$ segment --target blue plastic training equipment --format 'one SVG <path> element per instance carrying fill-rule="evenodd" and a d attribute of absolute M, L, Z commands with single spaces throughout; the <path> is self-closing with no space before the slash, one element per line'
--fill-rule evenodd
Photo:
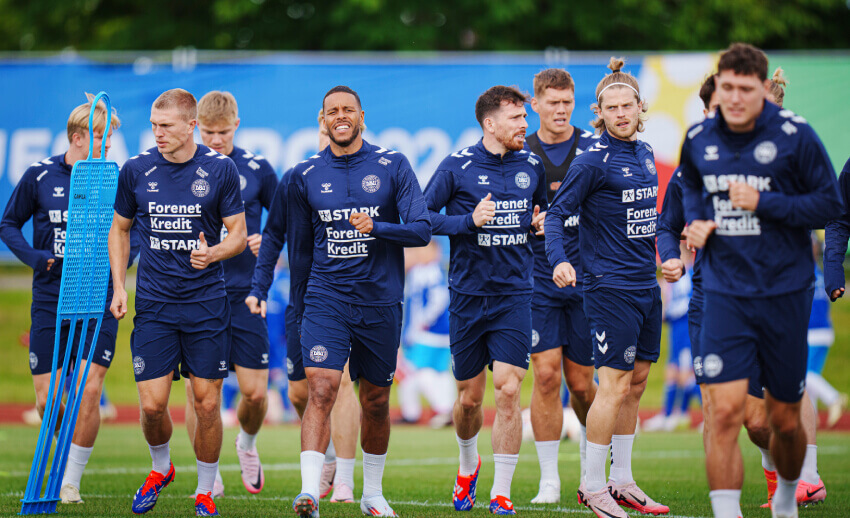
<path fill-rule="evenodd" d="M 20 514 L 42 514 L 55 513 L 59 497 L 60 488 L 77 419 L 82 391 L 76 388 L 85 386 L 95 346 L 90 347 L 85 367 L 80 374 L 81 359 L 90 320 L 95 319 L 97 323 L 90 343 L 95 344 L 99 334 L 104 311 L 109 272 L 107 240 L 112 218 L 119 171 L 117 163 L 106 160 L 106 137 L 110 131 L 112 108 L 106 92 L 100 92 L 93 101 L 89 119 L 89 154 L 87 159 L 75 163 L 72 172 L 63 269 L 57 310 L 56 333 L 50 387 L 44 415 Z M 106 123 L 100 158 L 92 158 L 94 136 L 93 131 L 95 110 L 100 100 L 104 101 L 106 109 Z M 71 321 L 64 360 L 60 372 L 58 365 L 60 346 L 60 328 L 63 320 Z M 59 427 L 57 423 L 66 378 L 69 386 L 64 414 Z M 52 460 L 49 462 L 54 431 L 57 438 Z M 74 350 L 75 331 L 79 327 L 81 332 Z M 45 471 L 49 467 L 48 481 L 44 482 Z M 71 355 L 76 357 L 74 365 L 70 365 Z"/>

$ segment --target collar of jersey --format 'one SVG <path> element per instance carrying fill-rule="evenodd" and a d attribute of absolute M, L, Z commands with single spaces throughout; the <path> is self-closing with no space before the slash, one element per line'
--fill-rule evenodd
<path fill-rule="evenodd" d="M 633 150 L 637 147 L 639 143 L 638 139 L 630 141 L 625 141 L 612 137 L 606 130 L 601 133 L 600 140 L 602 144 L 614 149 L 618 149 Z"/>
<path fill-rule="evenodd" d="M 495 154 L 486 149 L 483 143 L 483 138 L 481 138 L 472 149 L 476 153 L 484 163 L 496 164 L 505 163 L 521 160 L 524 154 L 527 158 L 527 154 L 525 154 L 520 151 L 509 151 L 502 155 Z"/>
<path fill-rule="evenodd" d="M 361 148 L 356 152 L 352 154 L 340 156 L 336 156 L 331 150 L 331 146 L 329 145 L 318 154 L 326 160 L 326 162 L 334 167 L 339 167 L 343 168 L 358 164 L 366 159 L 371 152 L 373 146 L 363 139 Z"/>

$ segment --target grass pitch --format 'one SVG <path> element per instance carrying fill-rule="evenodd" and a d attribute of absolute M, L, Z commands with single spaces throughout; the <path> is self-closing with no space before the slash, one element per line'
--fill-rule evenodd
<path fill-rule="evenodd" d="M 420 427 L 398 426 L 393 429 L 383 485 L 384 493 L 400 517 L 459 517 L 451 506 L 452 487 L 457 468 L 457 446 L 451 429 L 434 431 Z M 700 434 L 694 432 L 643 434 L 637 438 L 633 458 L 633 472 L 641 487 L 652 497 L 670 506 L 672 517 L 711 517 Z M 234 445 L 236 430 L 226 429 L 221 461 L 226 495 L 216 501 L 221 515 L 233 517 L 292 516 L 291 502 L 300 490 L 299 451 L 299 428 L 291 425 L 263 428 L 257 444 L 265 468 L 266 484 L 260 495 L 249 495 L 241 483 Z M 58 516 L 131 516 L 131 498 L 150 469 L 150 458 L 139 426 L 104 425 L 82 482 L 83 505 L 59 505 Z M 520 516 L 592 515 L 576 503 L 575 490 L 578 484 L 578 444 L 564 441 L 561 446 L 559 461 L 562 483 L 562 499 L 560 505 L 531 505 L 529 501 L 536 494 L 539 471 L 534 444 L 524 442 L 512 487 L 512 498 Z M 0 517 L 18 514 L 38 431 L 24 426 L 0 426 Z M 829 494 L 825 504 L 800 510 L 800 517 L 845 517 L 850 506 L 850 446 L 844 434 L 824 433 L 819 436 L 819 468 Z M 177 478 L 162 494 L 156 508 L 147 515 L 153 517 L 193 516 L 193 502 L 188 496 L 196 486 L 195 460 L 184 430 L 176 426 L 170 446 Z M 741 435 L 746 474 L 741 506 L 746 517 L 770 517 L 769 510 L 759 508 L 766 494 L 758 451 Z M 486 516 L 493 471 L 488 429 L 483 431 L 478 442 L 483 459 L 476 507 L 468 516 Z M 323 501 L 320 510 L 323 517 L 360 516 L 359 504 L 331 504 Z M 359 462 L 355 471 L 356 497 L 362 492 L 362 468 Z"/>

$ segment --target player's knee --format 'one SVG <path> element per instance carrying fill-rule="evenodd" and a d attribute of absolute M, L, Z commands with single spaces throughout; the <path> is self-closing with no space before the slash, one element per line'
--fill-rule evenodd
<path fill-rule="evenodd" d="M 367 419 L 375 421 L 381 421 L 387 419 L 389 415 L 389 393 L 383 393 L 381 394 L 370 394 L 368 397 L 361 399 L 361 406 L 364 419 Z"/>
<path fill-rule="evenodd" d="M 263 386 L 259 386 L 250 390 L 242 392 L 242 399 L 247 406 L 254 407 L 258 407 L 262 406 L 266 399 L 267 395 L 267 389 Z"/>
<path fill-rule="evenodd" d="M 773 412 L 770 417 L 769 429 L 781 439 L 786 439 L 792 437 L 798 433 L 803 433 L 802 427 L 800 421 L 800 416 L 798 412 L 786 411 L 782 412 Z"/>
<path fill-rule="evenodd" d="M 311 406 L 313 405 L 329 413 L 334 403 L 338 387 L 334 386 L 330 381 L 322 379 L 310 381 L 308 400 Z"/>
<path fill-rule="evenodd" d="M 498 383 L 494 383 L 495 389 L 495 395 L 497 406 L 510 403 L 518 402 L 520 394 L 521 380 L 514 377 L 510 377 Z"/>
<path fill-rule="evenodd" d="M 167 401 L 146 400 L 141 402 L 141 410 L 146 420 L 158 420 L 164 417 L 167 411 Z"/>
<path fill-rule="evenodd" d="M 743 410 L 732 402 L 720 400 L 712 403 L 711 413 L 713 428 L 719 432 L 735 429 L 737 435 L 743 416 Z"/>
<path fill-rule="evenodd" d="M 102 389 L 101 385 L 97 383 L 87 383 L 84 389 L 83 393 L 83 397 L 82 401 L 84 402 L 88 401 L 95 402 L 97 407 L 99 405 Z"/>
<path fill-rule="evenodd" d="M 471 391 L 460 391 L 457 398 L 457 403 L 463 413 L 474 413 L 480 411 L 483 402 L 483 398 L 479 397 Z"/>
<path fill-rule="evenodd" d="M 549 366 L 540 366 L 539 368 L 535 366 L 534 375 L 534 389 L 544 395 L 549 395 L 560 392 L 561 379 L 560 370 L 559 368 L 552 368 Z"/>
<path fill-rule="evenodd" d="M 577 398 L 581 401 L 588 402 L 589 399 L 592 392 L 593 379 L 592 374 L 588 376 L 583 373 L 567 373 L 566 378 L 567 386 L 571 396 Z"/>
<path fill-rule="evenodd" d="M 220 412 L 220 402 L 218 397 L 210 396 L 211 397 L 197 398 L 196 397 L 194 406 L 196 415 L 199 420 L 204 420 L 212 418 Z"/>

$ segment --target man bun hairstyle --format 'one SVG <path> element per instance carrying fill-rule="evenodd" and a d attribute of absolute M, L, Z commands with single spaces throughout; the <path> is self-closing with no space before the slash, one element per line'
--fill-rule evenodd
<path fill-rule="evenodd" d="M 785 77 L 783 69 L 781 67 L 777 67 L 770 81 L 769 92 L 774 97 L 776 104 L 782 107 L 783 105 L 785 93 L 785 88 L 789 83 Z"/>
<path fill-rule="evenodd" d="M 476 102 L 475 109 L 475 117 L 483 129 L 483 121 L 495 112 L 499 110 L 503 103 L 507 103 L 521 106 L 530 101 L 528 95 L 522 92 L 515 86 L 508 86 L 498 85 L 490 88 L 480 95 Z"/>
<path fill-rule="evenodd" d="M 718 74 L 724 71 L 729 70 L 738 75 L 755 75 L 762 81 L 767 80 L 768 66 L 768 59 L 764 52 L 750 44 L 742 43 L 733 43 L 720 55 L 718 66 Z"/>
<path fill-rule="evenodd" d="M 597 101 L 591 105 L 591 109 L 597 112 L 601 113 L 601 109 L 603 94 L 607 91 L 613 89 L 628 89 L 634 92 L 637 103 L 641 102 L 640 89 L 637 80 L 631 73 L 621 71 L 625 64 L 624 58 L 611 57 L 608 66 L 612 73 L 606 75 L 598 84 L 595 92 Z M 638 116 L 638 126 L 637 131 L 644 132 L 645 114 L 647 107 L 645 102 Z M 602 118 L 599 117 L 590 122 L 599 135 L 604 129 L 604 122 Z"/>

